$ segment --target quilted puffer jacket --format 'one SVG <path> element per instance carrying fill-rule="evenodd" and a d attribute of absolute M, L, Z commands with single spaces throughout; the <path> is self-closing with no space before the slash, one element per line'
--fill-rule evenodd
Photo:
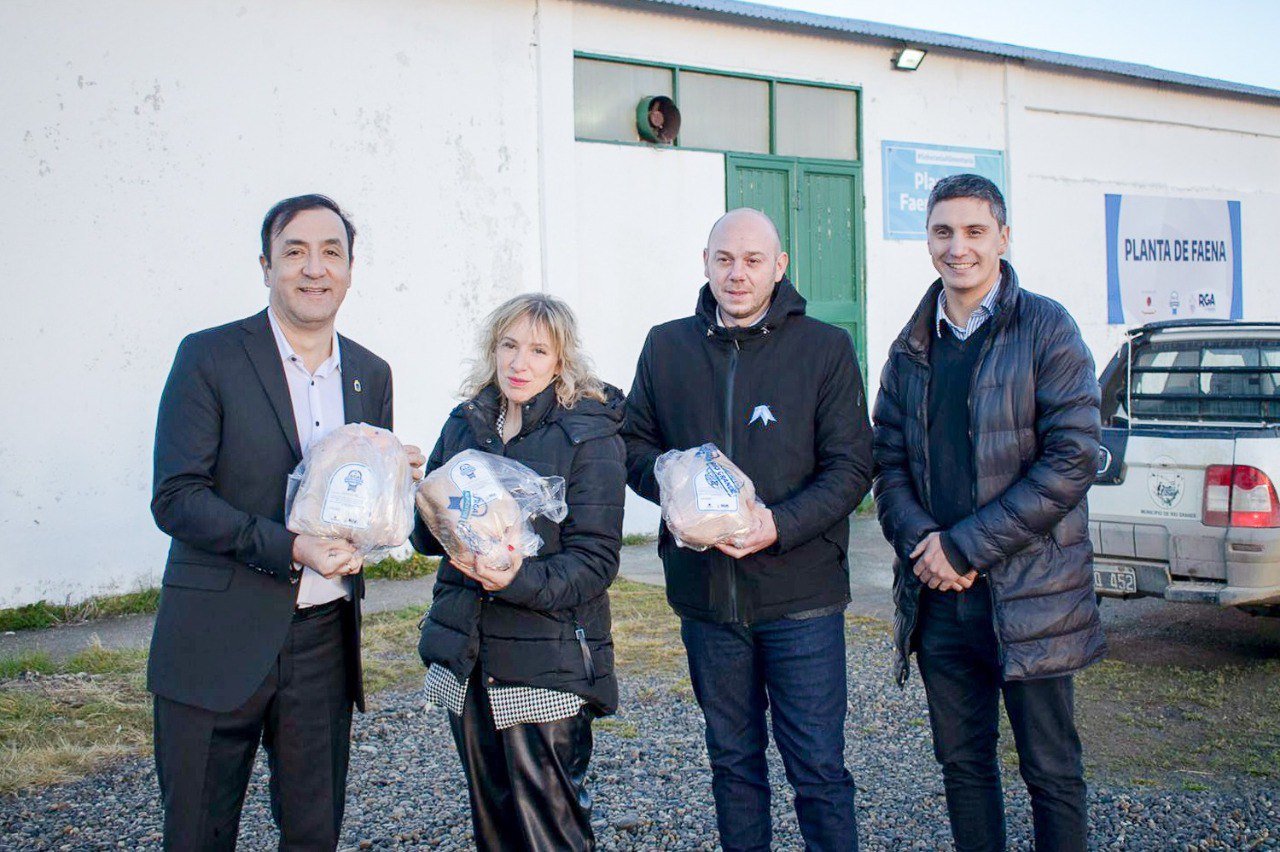
<path fill-rule="evenodd" d="M 625 485 L 624 450 L 618 431 L 622 423 L 624 398 L 618 389 L 606 385 L 606 402 L 584 399 L 568 410 L 557 403 L 554 384 L 524 405 L 521 431 L 504 445 L 493 426 L 501 399 L 493 385 L 453 410 L 427 463 L 428 474 L 464 449 L 479 449 L 519 461 L 541 475 L 565 477 L 568 515 L 559 525 L 540 517 L 533 524 L 544 543 L 537 556 L 525 560 L 509 587 L 490 594 L 443 558 L 434 589 L 433 602 L 420 636 L 419 653 L 425 663 L 440 663 L 464 680 L 477 665 L 489 684 L 529 686 L 576 693 L 603 715 L 616 711 L 617 696 L 608 590 L 618 571 Z M 414 533 L 414 544 L 420 552 L 443 554 L 443 549 L 421 522 Z"/>
<path fill-rule="evenodd" d="M 1022 680 L 1072 673 L 1103 657 L 1106 650 L 1095 600 L 1085 495 L 1094 478 L 1100 433 L 1099 412 L 1100 393 L 1091 356 L 1073 319 L 1058 302 L 1020 289 L 1013 267 L 1002 261 L 1002 284 L 991 320 L 992 328 L 975 368 L 969 397 L 976 511 L 950 528 L 950 541 L 988 581 L 1005 679 Z M 877 476 L 874 489 L 881 526 L 895 551 L 895 671 L 899 684 L 905 682 L 917 617 L 921 585 L 911 570 L 910 552 L 925 535 L 939 529 L 931 510 L 928 444 L 929 349 L 934 339 L 939 280 L 935 282 L 890 350 L 873 416 Z"/>

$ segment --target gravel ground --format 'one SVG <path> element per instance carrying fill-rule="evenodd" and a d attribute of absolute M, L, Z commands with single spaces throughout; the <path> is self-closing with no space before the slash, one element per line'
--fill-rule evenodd
<path fill-rule="evenodd" d="M 624 679 L 620 715 L 596 722 L 596 746 L 592 766 L 595 821 L 600 848 L 608 850 L 699 850 L 716 848 L 714 816 L 699 713 L 684 680 L 652 677 Z M 357 719 L 343 844 L 346 849 L 423 848 L 457 850 L 471 849 L 466 791 L 442 711 L 424 712 L 417 694 L 378 695 L 376 709 Z M 866 633 L 849 645 L 850 702 L 847 760 L 859 787 L 858 818 L 863 850 L 931 850 L 951 848 L 940 778 L 932 756 L 923 693 L 916 676 L 902 692 L 890 682 L 888 638 Z M 1093 778 L 1090 791 L 1092 847 L 1099 850 L 1280 850 L 1280 789 L 1243 781 L 1211 791 L 1188 791 Z M 0 849 L 159 849 L 159 808 L 150 760 L 134 760 L 82 781 L 0 800 Z M 266 803 L 266 774 L 260 758 L 243 816 L 240 849 L 274 849 L 275 837 Z M 778 756 L 773 752 L 775 849 L 802 848 Z M 1030 850 L 1030 812 L 1023 786 L 1015 776 L 1005 784 L 1011 849 Z"/>

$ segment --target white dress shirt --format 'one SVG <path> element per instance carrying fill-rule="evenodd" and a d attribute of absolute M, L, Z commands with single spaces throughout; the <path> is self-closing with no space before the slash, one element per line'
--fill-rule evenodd
<path fill-rule="evenodd" d="M 308 372 L 302 358 L 295 353 L 281 329 L 273 310 L 269 306 L 267 315 L 281 358 L 289 390 L 299 442 L 304 455 L 314 443 L 345 423 L 339 340 L 335 330 L 330 356 L 313 372 Z M 326 578 L 311 568 L 303 566 L 297 603 L 299 607 L 313 606 L 350 596 L 349 583 L 342 577 Z"/>

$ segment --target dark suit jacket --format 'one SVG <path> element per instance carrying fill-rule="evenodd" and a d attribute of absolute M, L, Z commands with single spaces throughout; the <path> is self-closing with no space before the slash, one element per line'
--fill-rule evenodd
<path fill-rule="evenodd" d="M 152 511 L 158 527 L 172 537 L 148 664 L 148 688 L 159 696 L 221 713 L 243 704 L 261 684 L 280 651 L 290 625 L 299 588 L 290 573 L 293 534 L 284 527 L 284 503 L 287 478 L 302 457 L 282 361 L 265 311 L 249 318 L 187 336 L 181 343 L 161 398 L 155 442 Z M 392 382 L 387 362 L 347 338 L 340 339 L 345 422 L 365 422 L 388 429 L 392 428 Z M 359 604 L 364 582 L 357 574 L 354 585 L 355 618 L 348 634 L 351 694 L 364 710 L 359 651 Z"/>

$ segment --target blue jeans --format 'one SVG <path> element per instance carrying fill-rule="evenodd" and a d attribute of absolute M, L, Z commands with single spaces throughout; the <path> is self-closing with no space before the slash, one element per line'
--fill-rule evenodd
<path fill-rule="evenodd" d="M 999 700 L 1002 694 L 1019 756 L 1020 770 L 1031 797 L 1035 848 L 1041 852 L 1083 852 L 1087 843 L 1086 786 L 1083 777 L 1082 749 L 1074 723 L 1073 681 L 1070 675 L 1027 681 L 1005 681 L 1002 676 L 992 614 L 991 591 L 983 580 L 964 593 L 922 590 L 916 640 L 918 663 L 927 694 L 936 758 L 941 763 L 950 823 L 957 852 L 1005 850 L 1006 840 L 1001 783 L 997 752 Z"/>
<path fill-rule="evenodd" d="M 704 715 L 721 844 L 726 852 L 771 849 L 770 792 L 766 759 L 767 736 L 766 713 L 770 706 L 774 737 L 795 796 L 795 809 L 807 849 L 816 852 L 847 852 L 858 848 L 854 806 L 855 784 L 844 764 L 844 728 L 846 700 L 844 617 L 840 613 L 802 620 L 782 619 L 749 626 L 682 620 L 682 637 L 687 651 L 693 690 Z"/>

